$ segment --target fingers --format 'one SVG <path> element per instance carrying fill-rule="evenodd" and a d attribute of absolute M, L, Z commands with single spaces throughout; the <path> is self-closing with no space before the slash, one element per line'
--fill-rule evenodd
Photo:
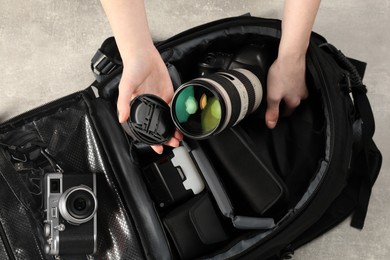
<path fill-rule="evenodd" d="M 129 117 L 130 113 L 130 101 L 131 101 L 133 97 L 134 87 L 132 87 L 130 83 L 126 79 L 122 77 L 122 78 L 119 85 L 119 92 L 117 104 L 118 114 L 118 118 L 120 123 L 124 123 Z"/>
<path fill-rule="evenodd" d="M 268 97 L 267 100 L 267 108 L 265 117 L 266 119 L 266 124 L 268 128 L 272 129 L 276 126 L 279 116 L 279 107 L 281 99 L 282 98 L 274 98 Z"/>
<path fill-rule="evenodd" d="M 296 97 L 292 99 L 284 99 L 286 106 L 285 105 L 284 115 L 286 116 L 290 116 L 294 111 L 300 104 L 301 103 L 301 99 Z"/>
<path fill-rule="evenodd" d="M 175 138 L 171 138 L 170 140 L 165 143 L 167 145 L 173 147 L 178 147 L 180 143 L 180 142 L 179 140 Z"/>
<path fill-rule="evenodd" d="M 173 137 L 180 141 L 184 140 L 183 139 L 183 135 L 180 131 L 176 129 Z"/>
<path fill-rule="evenodd" d="M 282 100 L 282 98 L 268 98 L 267 101 L 268 102 L 266 114 L 266 124 L 268 128 L 273 129 L 276 125 L 279 117 L 280 111 L 280 104 Z M 309 94 L 305 93 L 303 97 L 297 96 L 292 97 L 287 97 L 283 98 L 285 105 L 283 113 L 284 116 L 290 116 L 301 103 L 301 101 L 307 98 Z"/>
<path fill-rule="evenodd" d="M 176 129 L 174 133 L 174 134 L 171 139 L 166 142 L 165 145 L 173 147 L 177 147 L 179 146 L 181 141 L 183 140 L 183 136 L 181 132 L 180 132 Z"/>
<path fill-rule="evenodd" d="M 180 141 L 182 141 L 175 138 L 171 138 L 170 140 L 165 143 L 165 145 L 173 147 L 178 147 L 180 145 Z M 161 154 L 162 154 L 163 150 L 163 145 L 151 145 L 151 147 L 156 153 Z"/>
<path fill-rule="evenodd" d="M 308 93 L 305 76 L 305 59 L 300 57 L 297 59 L 294 57 L 283 56 L 280 58 L 278 57 L 271 66 L 268 72 L 267 79 L 267 101 L 266 124 L 269 128 L 273 129 L 276 125 L 280 116 L 280 112 L 287 116 L 292 114 L 296 107 L 300 105 L 301 101 L 307 97 Z M 282 100 L 285 108 L 284 111 L 279 111 Z"/>
<path fill-rule="evenodd" d="M 177 130 L 176 130 L 172 138 L 165 143 L 165 145 L 173 147 L 178 147 L 183 139 L 183 137 L 182 133 Z M 156 153 L 161 154 L 162 154 L 163 150 L 163 145 L 151 145 L 151 147 Z"/>
<path fill-rule="evenodd" d="M 161 145 L 151 145 L 151 148 L 158 154 L 162 154 L 163 150 L 163 146 Z"/>
<path fill-rule="evenodd" d="M 303 85 L 303 86 L 299 88 L 302 91 L 299 93 L 295 93 L 295 94 L 290 96 L 286 96 L 284 99 L 286 105 L 284 113 L 285 116 L 290 116 L 294 111 L 294 110 L 302 103 L 300 102 L 308 97 L 308 92 L 306 84 Z"/>

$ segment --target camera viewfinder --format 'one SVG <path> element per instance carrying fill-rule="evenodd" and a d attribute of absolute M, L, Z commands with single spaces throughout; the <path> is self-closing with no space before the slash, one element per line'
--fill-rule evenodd
<path fill-rule="evenodd" d="M 51 179 L 50 182 L 50 193 L 60 193 L 60 179 Z"/>

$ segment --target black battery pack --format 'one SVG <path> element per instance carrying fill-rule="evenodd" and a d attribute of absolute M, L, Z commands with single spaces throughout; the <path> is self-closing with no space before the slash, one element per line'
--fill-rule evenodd
<path fill-rule="evenodd" d="M 204 183 L 193 161 L 186 148 L 181 146 L 172 150 L 172 154 L 162 158 L 159 160 L 150 164 L 143 169 L 143 174 L 150 192 L 152 198 L 158 207 L 164 208 L 177 203 L 178 202 L 182 202 L 199 193 L 204 189 Z"/>

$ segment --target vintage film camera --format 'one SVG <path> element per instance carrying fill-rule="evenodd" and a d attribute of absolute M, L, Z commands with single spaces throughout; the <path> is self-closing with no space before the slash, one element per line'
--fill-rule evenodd
<path fill-rule="evenodd" d="M 46 240 L 44 250 L 46 254 L 55 255 L 73 255 L 92 254 L 96 252 L 97 244 L 97 207 L 98 205 L 96 191 L 96 174 L 86 174 L 64 173 L 58 172 L 56 173 L 49 173 L 45 175 L 44 182 L 44 203 L 46 215 L 46 219 L 44 225 L 44 233 Z"/>

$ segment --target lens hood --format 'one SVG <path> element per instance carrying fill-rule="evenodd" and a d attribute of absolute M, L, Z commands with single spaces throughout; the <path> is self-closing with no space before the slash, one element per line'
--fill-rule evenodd
<path fill-rule="evenodd" d="M 90 188 L 83 185 L 70 188 L 64 192 L 61 196 L 59 200 L 59 210 L 62 217 L 69 223 L 75 225 L 79 225 L 87 222 L 92 219 L 95 215 L 97 210 L 98 204 L 96 196 Z M 74 208 L 74 202 L 79 198 L 85 200 L 86 206 L 80 211 Z"/>

